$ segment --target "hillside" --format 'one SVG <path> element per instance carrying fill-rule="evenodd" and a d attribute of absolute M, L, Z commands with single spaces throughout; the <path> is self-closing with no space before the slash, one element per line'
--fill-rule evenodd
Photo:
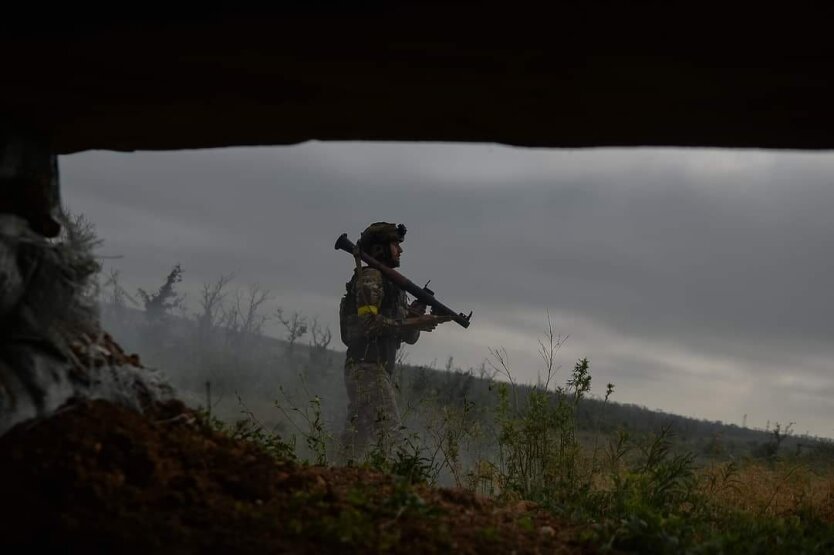
<path fill-rule="evenodd" d="M 728 441 L 712 436 L 713 444 L 696 454 L 691 448 L 705 429 L 726 433 L 730 428 L 587 398 L 591 376 L 587 359 L 581 361 L 551 389 L 509 385 L 481 372 L 399 366 L 396 377 L 406 426 L 403 443 L 390 450 L 375 445 L 363 460 L 334 463 L 335 440 L 344 411 L 339 353 L 317 346 L 295 345 L 261 336 L 202 337 L 187 320 L 145 321 L 141 313 L 127 328 L 107 327 L 125 338 L 125 352 L 141 352 L 143 357 L 128 357 L 137 372 L 150 372 L 146 365 L 164 367 L 184 400 L 146 404 L 142 413 L 108 401 L 75 399 L 50 416 L 18 424 L 0 438 L 0 487 L 5 505 L 0 525 L 0 547 L 9 550 L 33 549 L 106 552 L 339 553 L 391 552 L 396 553 L 571 553 L 603 551 L 645 553 L 830 553 L 834 546 L 834 469 L 830 443 L 818 441 L 801 450 L 785 448 L 793 436 L 738 430 L 738 444 L 757 433 L 762 441 L 740 458 L 728 453 Z"/>
<path fill-rule="evenodd" d="M 542 553 L 590 553 L 572 539 L 576 532 L 531 502 L 500 504 L 461 490 L 433 489 L 367 469 L 307 466 L 273 455 L 261 445 L 212 431 L 195 413 L 177 401 L 155 406 L 144 415 L 103 401 L 70 404 L 50 418 L 20 425 L 0 438 L 0 482 L 4 516 L 0 523 L 0 544 L 6 549 L 140 553 L 355 553 L 384 551 L 394 553 Z"/>
<path fill-rule="evenodd" d="M 260 334 L 245 337 L 235 336 L 220 328 L 213 330 L 211 338 L 201 337 L 196 320 L 171 317 L 161 329 L 158 324 L 151 328 L 143 311 L 122 308 L 118 317 L 105 305 L 104 324 L 131 350 L 141 352 L 146 365 L 163 369 L 184 400 L 194 407 L 211 407 L 212 414 L 227 422 L 251 416 L 267 428 L 301 437 L 308 426 L 299 412 L 319 411 L 326 435 L 337 436 L 341 429 L 346 403 L 342 374 L 344 352 L 306 342 L 306 336 L 290 345 L 287 341 Z M 577 415 L 577 426 L 584 437 L 599 436 L 609 437 L 623 431 L 634 436 L 647 436 L 667 427 L 679 448 L 694 452 L 699 460 L 707 461 L 749 456 L 766 458 L 776 454 L 807 453 L 819 448 L 831 450 L 830 440 L 796 435 L 782 423 L 778 429 L 758 430 L 715 421 L 701 420 L 653 410 L 639 405 L 617 403 L 615 394 L 607 401 L 587 396 L 582 398 Z M 443 369 L 403 364 L 398 365 L 395 377 L 405 422 L 409 429 L 425 434 L 428 415 L 435 414 L 438 407 L 468 408 L 468 420 L 493 421 L 498 401 L 495 386 L 499 381 L 487 367 L 464 369 L 454 367 L 450 360 Z M 516 395 L 522 404 L 534 387 L 519 383 Z"/>

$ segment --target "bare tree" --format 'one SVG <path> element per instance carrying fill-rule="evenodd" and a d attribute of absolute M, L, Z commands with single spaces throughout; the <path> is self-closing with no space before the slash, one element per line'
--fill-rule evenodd
<path fill-rule="evenodd" d="M 223 302 L 227 294 L 225 288 L 233 280 L 233 274 L 221 275 L 214 283 L 203 283 L 199 299 L 200 311 L 196 316 L 197 323 L 198 341 L 201 346 L 211 338 L 215 330 L 218 326 L 222 314 Z"/>
<path fill-rule="evenodd" d="M 269 291 L 262 289 L 257 285 L 253 285 L 248 289 L 248 294 L 242 309 L 240 296 L 237 297 L 237 301 L 238 311 L 241 315 L 241 331 L 246 336 L 260 335 L 264 324 L 269 320 L 269 316 L 261 313 L 261 305 L 270 299 Z"/>
<path fill-rule="evenodd" d="M 771 458 L 776 456 L 783 442 L 792 435 L 793 431 L 794 422 L 790 422 L 787 426 L 782 427 L 780 423 L 776 421 L 774 428 L 771 432 L 771 439 L 767 447 L 768 454 Z"/>
<path fill-rule="evenodd" d="M 287 330 L 287 340 L 289 344 L 288 352 L 291 357 L 295 342 L 306 334 L 308 330 L 307 321 L 298 311 L 294 311 L 290 317 L 286 317 L 283 308 L 279 307 L 275 310 L 275 316 Z"/>
<path fill-rule="evenodd" d="M 142 304 L 125 289 L 121 284 L 121 277 L 119 271 L 111 268 L 105 277 L 100 290 L 100 301 L 103 313 L 119 326 L 124 324 L 127 313 L 127 300 L 134 308 L 141 308 Z"/>
<path fill-rule="evenodd" d="M 124 289 L 120 284 L 120 271 L 111 268 L 107 274 L 102 285 L 101 296 L 102 302 L 111 306 L 117 311 L 121 311 L 125 306 L 125 299 L 127 295 Z M 110 296 L 105 296 L 106 290 L 110 288 Z"/>
<path fill-rule="evenodd" d="M 312 363 L 319 364 L 323 363 L 325 366 L 329 365 L 329 359 L 327 349 L 332 339 L 332 334 L 329 326 L 322 329 L 318 322 L 317 318 L 314 318 L 310 327 L 311 341 L 310 358 Z"/>
<path fill-rule="evenodd" d="M 236 291 L 234 304 L 228 310 L 224 311 L 220 320 L 227 334 L 227 340 L 231 343 L 233 348 L 239 352 L 254 338 L 261 335 L 263 326 L 271 317 L 262 313 L 262 305 L 271 298 L 268 290 L 262 289 L 257 284 L 249 287 L 246 295 L 241 295 L 240 291 Z"/>
<path fill-rule="evenodd" d="M 321 328 L 316 317 L 314 319 L 311 326 L 312 346 L 317 349 L 327 349 L 328 346 L 332 339 L 332 334 L 329 326 L 323 329 Z"/>
<path fill-rule="evenodd" d="M 226 345 L 229 347 L 236 344 L 240 328 L 240 318 L 236 304 L 226 307 L 221 305 L 219 309 L 218 321 L 217 326 L 224 331 Z"/>

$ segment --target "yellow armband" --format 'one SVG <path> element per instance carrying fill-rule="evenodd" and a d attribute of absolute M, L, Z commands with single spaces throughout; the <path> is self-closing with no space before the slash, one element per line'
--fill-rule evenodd
<path fill-rule="evenodd" d="M 358 315 L 361 316 L 367 314 L 371 314 L 378 315 L 379 311 L 378 307 L 374 305 L 365 305 L 358 308 Z"/>

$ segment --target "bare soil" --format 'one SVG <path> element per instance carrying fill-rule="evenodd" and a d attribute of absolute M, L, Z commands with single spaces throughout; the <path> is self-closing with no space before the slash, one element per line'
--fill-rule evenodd
<path fill-rule="evenodd" d="M 53 416 L 17 426 L 0 439 L 0 551 L 8 554 L 10 548 L 70 552 L 82 551 L 133 553 L 371 553 L 587 553 L 591 549 L 573 540 L 576 531 L 529 502 L 502 505 L 466 491 L 407 485 L 390 476 L 366 469 L 308 466 L 275 459 L 255 444 L 230 438 L 208 428 L 185 406 L 177 401 L 153 407 L 143 414 L 103 401 L 86 401 L 69 404 Z"/>

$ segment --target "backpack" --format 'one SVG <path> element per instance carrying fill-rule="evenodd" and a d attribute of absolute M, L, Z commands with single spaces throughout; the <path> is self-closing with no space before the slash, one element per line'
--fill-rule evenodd
<path fill-rule="evenodd" d="M 351 338 L 355 336 L 356 327 L 358 326 L 358 321 L 357 308 L 354 288 L 355 276 L 350 281 L 346 283 L 346 292 L 341 299 L 339 309 L 340 335 L 342 343 L 346 346 L 350 346 Z"/>

